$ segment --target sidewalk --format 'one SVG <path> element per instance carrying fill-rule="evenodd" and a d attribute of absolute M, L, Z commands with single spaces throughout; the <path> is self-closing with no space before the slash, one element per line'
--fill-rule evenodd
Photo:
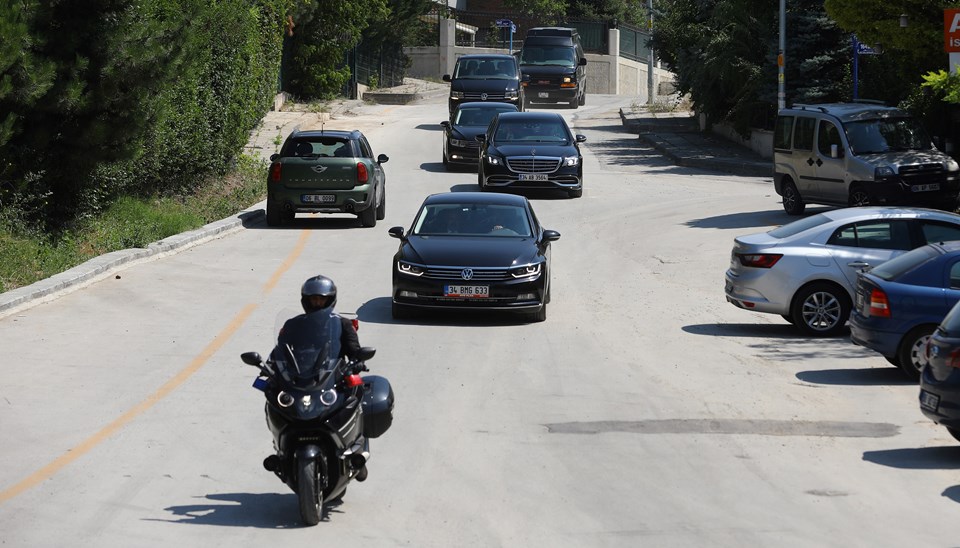
<path fill-rule="evenodd" d="M 751 149 L 717 135 L 700 131 L 697 121 L 690 112 L 673 112 L 655 113 L 644 110 L 630 110 L 620 109 L 620 115 L 624 126 L 636 131 L 640 139 L 652 146 L 662 154 L 678 165 L 728 173 L 744 176 L 753 176 L 772 177 L 772 160 L 764 158 Z"/>

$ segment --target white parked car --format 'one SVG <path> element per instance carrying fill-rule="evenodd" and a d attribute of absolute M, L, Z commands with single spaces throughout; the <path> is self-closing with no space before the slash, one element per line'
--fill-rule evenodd
<path fill-rule="evenodd" d="M 732 250 L 730 267 L 725 274 L 725 291 L 727 301 L 743 309 L 780 315 L 806 333 L 813 335 L 835 335 L 843 329 L 850 313 L 858 271 L 877 265 L 909 250 L 933 242 L 960 240 L 960 215 L 932 209 L 884 207 L 857 207 L 829 211 L 807 217 L 766 232 L 737 237 Z"/>

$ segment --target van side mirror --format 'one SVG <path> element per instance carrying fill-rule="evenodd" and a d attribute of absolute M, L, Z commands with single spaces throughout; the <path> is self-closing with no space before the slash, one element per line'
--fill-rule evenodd
<path fill-rule="evenodd" d="M 585 66 L 587 63 L 587 59 L 585 58 L 580 58 L 579 63 L 577 63 L 581 66 Z"/>
<path fill-rule="evenodd" d="M 451 82 L 451 75 L 447 74 L 445 74 L 442 76 L 442 80 L 445 82 Z"/>
<path fill-rule="evenodd" d="M 843 157 L 843 152 L 839 145 L 833 143 L 830 147 L 830 152 L 831 158 L 835 159 Z"/>

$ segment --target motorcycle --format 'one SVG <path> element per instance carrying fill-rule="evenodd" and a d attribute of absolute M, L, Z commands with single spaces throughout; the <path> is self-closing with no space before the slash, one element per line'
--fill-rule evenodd
<path fill-rule="evenodd" d="M 256 352 L 246 352 L 241 355 L 242 362 L 260 369 L 254 387 L 264 392 L 267 425 L 273 436 L 276 454 L 268 456 L 263 463 L 264 468 L 274 473 L 298 495 L 301 518 L 307 525 L 316 525 L 325 515 L 327 506 L 340 500 L 351 480 L 364 481 L 367 476 L 366 464 L 370 457 L 369 440 L 383 434 L 391 426 L 394 395 L 388 379 L 372 375 L 360 377 L 360 373 L 368 370 L 365 362 L 375 355 L 374 347 L 362 347 L 356 360 L 339 359 L 338 321 L 324 314 L 298 315 L 284 323 L 276 346 L 266 361 Z"/>

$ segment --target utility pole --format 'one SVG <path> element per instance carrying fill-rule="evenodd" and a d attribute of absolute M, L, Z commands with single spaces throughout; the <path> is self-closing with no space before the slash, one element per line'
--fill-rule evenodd
<path fill-rule="evenodd" d="M 648 53 L 648 72 L 647 76 L 648 92 L 648 98 L 647 105 L 654 105 L 656 95 L 655 91 L 654 68 L 654 50 L 651 43 Z M 648 0 L 648 32 L 651 39 L 652 39 L 654 11 L 653 10 L 653 0 Z"/>
<path fill-rule="evenodd" d="M 777 59 L 778 69 L 778 110 L 786 109 L 785 100 L 785 49 L 786 35 L 785 12 L 785 0 L 779 0 L 779 50 Z"/>

